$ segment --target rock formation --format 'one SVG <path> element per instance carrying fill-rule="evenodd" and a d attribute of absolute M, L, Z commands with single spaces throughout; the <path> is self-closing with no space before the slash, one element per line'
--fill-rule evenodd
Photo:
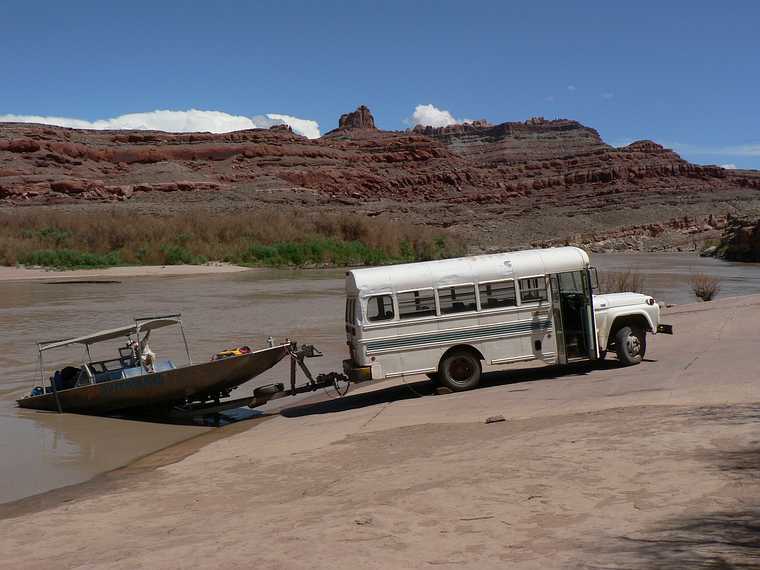
<path fill-rule="evenodd" d="M 341 115 L 339 119 L 339 129 L 376 129 L 373 116 L 367 106 L 361 105 L 353 112 Z"/>
<path fill-rule="evenodd" d="M 618 149 L 605 143 L 595 130 L 572 120 L 533 119 L 494 125 L 481 121 L 441 128 L 421 127 L 402 132 L 378 131 L 368 108 L 362 106 L 340 118 L 340 128 L 312 141 L 284 127 L 238 131 L 226 134 L 80 130 L 30 124 L 0 123 L 0 203 L 29 205 L 120 201 L 182 204 L 207 202 L 216 208 L 251 207 L 264 202 L 381 215 L 447 227 L 494 243 L 494 247 L 603 232 L 661 224 L 688 214 L 695 219 L 724 215 L 739 208 L 760 208 L 760 172 L 732 170 L 689 163 L 672 151 L 650 141 L 639 141 Z"/>

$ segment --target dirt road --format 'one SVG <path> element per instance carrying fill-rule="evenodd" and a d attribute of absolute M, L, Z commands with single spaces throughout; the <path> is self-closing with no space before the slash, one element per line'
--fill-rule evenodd
<path fill-rule="evenodd" d="M 132 469 L 0 509 L 0 566 L 11 568 L 190 568 L 229 565 L 265 568 L 618 568 L 745 568 L 760 567 L 760 295 L 672 308 L 663 319 L 675 325 L 676 335 L 651 337 L 646 363 L 622 369 L 612 360 L 592 368 L 530 370 L 487 375 L 484 388 L 466 393 L 432 397 L 427 382 L 380 386 L 344 399 L 287 410 L 281 417 L 249 426 L 233 426 L 236 433 L 196 449 L 176 448 L 143 461 Z M 501 413 L 507 421 L 485 425 L 485 417 Z"/>

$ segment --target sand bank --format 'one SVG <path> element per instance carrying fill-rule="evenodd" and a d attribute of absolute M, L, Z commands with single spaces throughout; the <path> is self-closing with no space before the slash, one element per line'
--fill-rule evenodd
<path fill-rule="evenodd" d="M 48 280 L 83 280 L 102 279 L 106 280 L 146 276 L 155 277 L 168 276 L 199 275 L 248 271 L 252 270 L 251 268 L 228 264 L 211 264 L 207 265 L 181 265 L 159 266 L 137 266 L 117 267 L 98 269 L 58 270 L 39 268 L 28 268 L 0 266 L 0 282 L 9 281 Z"/>
<path fill-rule="evenodd" d="M 591 367 L 487 375 L 483 388 L 468 393 L 424 397 L 426 384 L 377 385 L 373 390 L 337 401 L 294 408 L 268 421 L 236 427 L 236 433 L 175 454 L 156 456 L 141 469 L 49 495 L 48 504 L 9 506 L 0 525 L 1 564 L 10 567 L 204 567 L 221 563 L 269 568 L 428 568 L 432 566 L 536 568 L 585 567 L 668 568 L 701 567 L 720 559 L 725 565 L 760 565 L 755 530 L 760 522 L 760 468 L 757 434 L 760 423 L 760 388 L 756 352 L 760 295 L 676 308 L 663 319 L 675 325 L 677 335 L 652 337 L 644 364 L 621 369 L 613 360 Z M 501 413 L 508 421 L 485 425 L 485 417 Z"/>

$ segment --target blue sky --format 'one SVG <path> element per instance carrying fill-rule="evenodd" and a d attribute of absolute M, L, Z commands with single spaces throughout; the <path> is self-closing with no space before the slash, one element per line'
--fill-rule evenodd
<path fill-rule="evenodd" d="M 0 5 L 0 115 L 51 116 L 93 121 L 158 110 L 209 110 L 244 118 L 280 114 L 318 122 L 322 134 L 337 126 L 337 117 L 363 103 L 370 107 L 381 129 L 407 129 L 418 105 L 431 105 L 458 120 L 485 118 L 494 123 L 523 120 L 536 115 L 571 118 L 597 129 L 606 141 L 618 145 L 646 137 L 677 149 L 685 158 L 700 163 L 733 164 L 741 168 L 760 168 L 760 45 L 757 28 L 760 17 L 760 3 L 751 1 L 524 2 L 428 1 L 195 2 L 3 1 Z M 446 116 L 435 111 L 417 114 L 417 120 L 440 120 Z"/>

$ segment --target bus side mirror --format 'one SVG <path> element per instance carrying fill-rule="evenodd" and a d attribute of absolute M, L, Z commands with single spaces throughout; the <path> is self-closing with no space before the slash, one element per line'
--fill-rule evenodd
<path fill-rule="evenodd" d="M 597 271 L 597 267 L 590 267 L 589 270 L 590 279 L 591 283 L 591 287 L 592 291 L 599 290 L 599 283 Z"/>

